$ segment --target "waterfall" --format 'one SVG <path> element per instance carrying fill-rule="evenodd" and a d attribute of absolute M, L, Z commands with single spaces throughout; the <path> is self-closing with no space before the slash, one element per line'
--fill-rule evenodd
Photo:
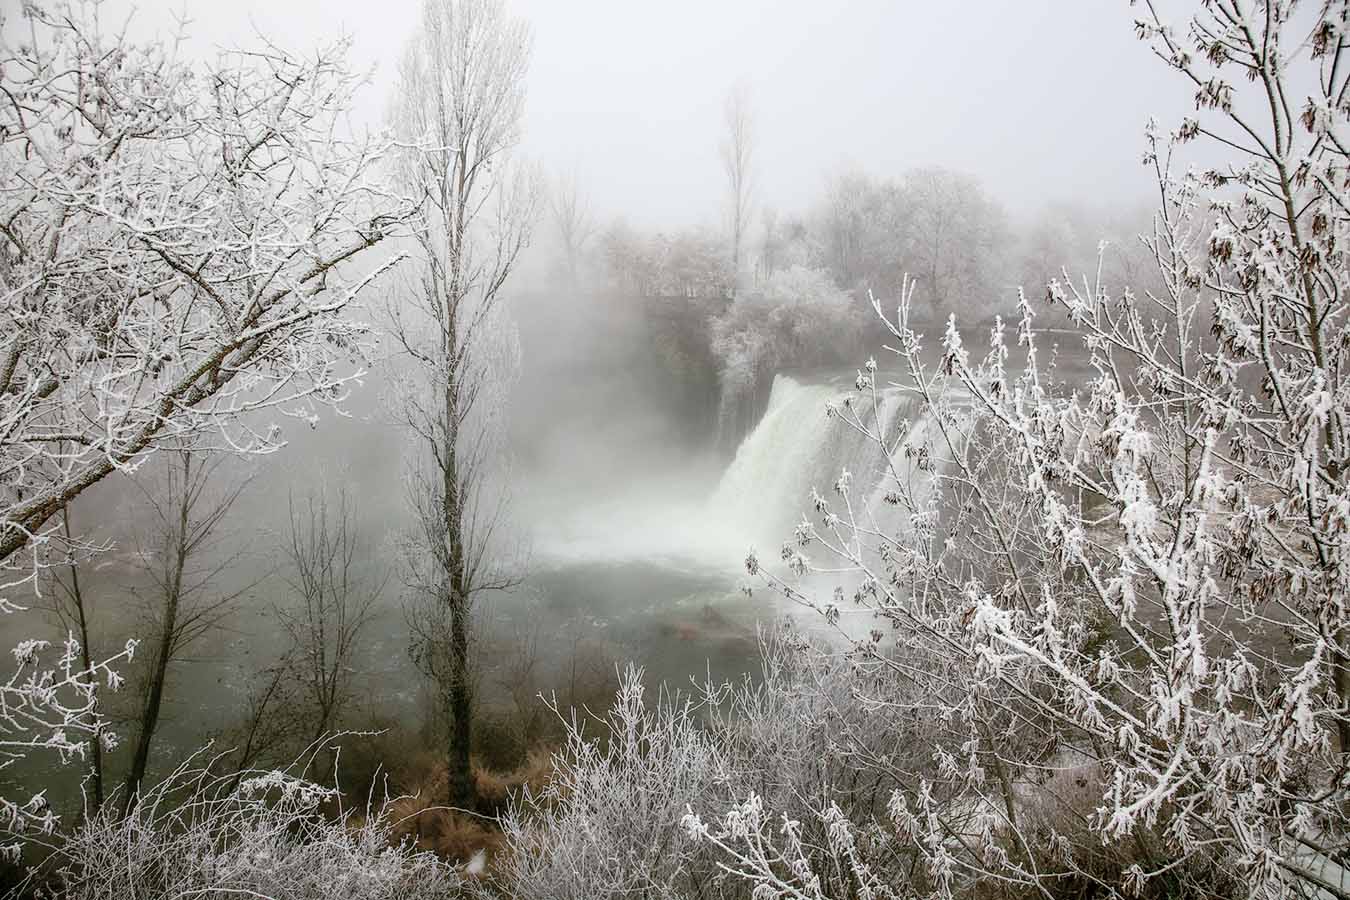
<path fill-rule="evenodd" d="M 758 541 L 760 547 L 773 547 L 788 539 L 804 513 L 814 520 L 810 500 L 813 489 L 827 498 L 838 511 L 838 498 L 831 490 L 844 469 L 850 471 L 852 482 L 850 493 L 856 516 L 871 516 L 877 525 L 891 532 L 898 526 L 896 509 L 884 502 L 885 493 L 893 487 L 887 462 L 879 447 L 840 419 L 826 416 L 827 404 L 841 405 L 848 396 L 867 405 L 861 412 L 862 421 L 875 433 L 879 422 L 889 446 L 894 446 L 902 424 L 915 410 L 914 401 L 895 388 L 880 392 L 875 412 L 869 398 L 842 384 L 808 384 L 782 373 L 774 378 L 768 406 L 761 420 L 743 440 L 711 499 L 711 511 L 721 524 Z M 903 449 L 922 437 L 925 429 L 917 422 L 894 453 L 895 470 L 904 473 L 913 469 L 913 462 L 905 457 Z"/>

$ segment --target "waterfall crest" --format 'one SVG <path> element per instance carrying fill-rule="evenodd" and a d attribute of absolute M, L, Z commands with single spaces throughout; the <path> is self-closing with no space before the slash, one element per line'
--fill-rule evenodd
<path fill-rule="evenodd" d="M 851 474 L 851 495 L 855 514 L 891 531 L 896 524 L 897 510 L 883 500 L 892 483 L 886 456 L 878 445 L 839 418 L 826 416 L 827 404 L 841 405 L 851 396 L 864 424 L 875 434 L 879 424 L 898 473 L 914 468 L 903 452 L 915 440 L 921 440 L 925 429 L 913 426 L 897 441 L 917 407 L 914 400 L 895 388 L 879 392 L 875 410 L 869 398 L 841 384 L 807 384 L 792 376 L 780 374 L 775 377 L 765 415 L 742 442 L 711 499 L 711 511 L 720 523 L 756 540 L 761 547 L 776 546 L 787 538 L 805 513 L 812 519 L 811 494 L 813 489 L 838 506 L 832 487 L 845 469 Z"/>

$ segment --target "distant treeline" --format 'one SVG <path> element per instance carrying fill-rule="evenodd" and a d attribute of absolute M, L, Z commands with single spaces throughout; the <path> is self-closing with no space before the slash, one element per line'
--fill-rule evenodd
<path fill-rule="evenodd" d="M 1139 236 L 1152 230 L 1146 214 L 1103 214 L 1070 205 L 1049 206 L 1028 220 L 1015 221 L 974 177 L 942 168 L 919 168 L 890 179 L 852 170 L 828 178 L 819 200 L 799 215 L 781 216 L 765 204 L 746 234 L 736 270 L 731 236 L 715 227 L 641 231 L 621 219 L 597 230 L 582 252 L 567 254 L 564 274 L 580 292 L 604 296 L 610 316 L 624 306 L 644 319 L 642 349 L 669 387 L 665 397 L 674 404 L 689 436 L 701 441 L 715 437 L 724 451 L 732 451 L 762 413 L 774 374 L 785 368 L 856 366 L 876 352 L 889 335 L 870 305 L 874 296 L 892 316 L 906 277 L 914 283 L 912 322 L 935 334 L 953 314 L 964 329 L 982 334 L 995 315 L 1011 316 L 1022 288 L 1037 305 L 1046 328 L 1067 325 L 1061 311 L 1041 303 L 1048 282 L 1068 271 L 1075 280 L 1100 276 L 1111 290 L 1130 285 L 1138 294 L 1149 288 L 1151 255 Z"/>

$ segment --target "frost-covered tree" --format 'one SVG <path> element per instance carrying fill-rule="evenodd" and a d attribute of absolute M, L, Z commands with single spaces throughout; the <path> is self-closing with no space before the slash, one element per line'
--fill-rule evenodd
<path fill-rule="evenodd" d="M 835 286 L 828 272 L 796 266 L 777 272 L 754 291 L 741 293 L 712 324 L 711 349 L 717 362 L 721 393 L 719 427 L 724 439 L 739 443 L 742 427 L 760 412 L 775 373 L 788 366 L 807 367 L 841 363 L 856 351 L 861 342 L 865 306 Z"/>
<path fill-rule="evenodd" d="M 509 164 L 519 134 L 530 49 L 528 26 L 507 12 L 501 0 L 424 0 L 418 33 L 407 46 L 391 118 L 408 147 L 397 158 L 397 178 L 420 201 L 412 226 L 418 252 L 418 277 L 393 309 L 394 335 L 411 364 L 413 377 L 403 393 L 405 417 L 420 453 L 409 482 L 418 525 L 406 559 L 413 594 L 409 608 L 416 662 L 441 688 L 450 725 L 448 755 L 450 803 L 463 808 L 472 805 L 474 788 L 469 762 L 472 695 L 470 644 L 472 604 L 483 593 L 512 583 L 493 555 L 493 532 L 500 523 L 501 497 L 488 480 L 498 455 L 504 381 L 514 369 L 514 343 L 500 308 L 504 286 L 528 240 L 538 192 L 533 174 Z"/>
<path fill-rule="evenodd" d="M 367 345 L 367 328 L 342 314 L 396 259 L 372 263 L 367 252 L 388 234 L 396 219 L 368 178 L 383 148 L 377 141 L 348 139 L 341 120 L 358 80 L 344 67 L 341 44 L 302 59 L 275 48 L 225 54 L 207 66 L 178 59 L 178 43 L 139 43 L 100 26 L 90 5 L 23 4 L 20 19 L 3 28 L 3 100 L 0 111 L 0 439 L 0 565 L 20 576 L 57 540 L 53 519 L 64 505 L 111 472 L 132 470 L 159 447 L 196 442 L 261 453 L 279 447 L 280 435 L 257 411 L 310 417 L 316 404 L 337 402 Z"/>
<path fill-rule="evenodd" d="M 894 316 L 882 314 L 921 411 L 888 434 L 875 429 L 876 364 L 858 374 L 859 394 L 836 414 L 870 435 L 893 466 L 883 516 L 852 494 L 846 472 L 782 552 L 790 571 L 852 574 L 831 599 L 772 575 L 777 587 L 838 623 L 869 616 L 875 630 L 846 629 L 861 672 L 913 686 L 900 707 L 969 735 L 959 744 L 936 740 L 931 765 L 894 793 L 884 818 L 834 823 L 839 837 L 880 826 L 888 846 L 918 850 L 932 896 L 971 895 L 991 884 L 1028 895 L 1092 889 L 1124 895 L 1350 896 L 1342 862 L 1350 831 L 1346 774 L 1350 740 L 1346 537 L 1350 519 L 1345 420 L 1350 406 L 1344 241 L 1350 236 L 1345 123 L 1350 113 L 1346 2 L 1326 2 L 1295 18 L 1293 3 L 1213 0 L 1181 26 L 1169 25 L 1145 2 L 1138 33 L 1194 88 L 1197 111 L 1169 139 L 1150 128 L 1146 161 L 1157 174 L 1162 200 L 1152 232 L 1142 238 L 1159 271 L 1157 290 L 1109 292 L 1098 278 L 1052 282 L 1048 297 L 1073 319 L 1090 367 L 1089 376 L 1063 383 L 1037 343 L 1032 305 L 1023 298 L 1015 334 L 1018 364 L 1000 323 L 983 358 L 973 358 L 952 319 L 935 369 L 910 323 L 914 290 L 904 291 Z M 689 820 L 692 833 L 720 848 L 761 897 L 822 897 L 820 869 L 751 797 L 717 821 Z M 1174 142 L 1204 140 L 1237 154 L 1231 166 L 1177 177 L 1171 167 Z M 841 859 L 864 885 L 876 855 Z M 1102 848 L 1129 851 L 1114 871 L 1101 868 Z M 860 686 L 861 702 L 882 708 L 896 701 Z"/>
<path fill-rule="evenodd" d="M 369 345 L 369 330 L 345 314 L 397 259 L 371 253 L 402 215 L 372 177 L 384 143 L 348 135 L 343 117 L 359 79 L 346 68 L 340 43 L 303 58 L 269 45 L 199 63 L 179 57 L 182 41 L 138 41 L 98 20 L 98 4 L 24 3 L 6 11 L 0 30 L 0 538 L 0 607 L 13 611 L 25 584 L 40 588 L 39 572 L 100 548 L 60 530 L 61 511 L 82 492 L 112 473 L 133 471 L 161 448 L 190 446 L 266 452 L 281 446 L 272 416 L 313 417 L 316 407 L 340 402 Z M 15 651 L 18 669 L 4 690 L 5 750 L 44 745 L 69 756 L 92 734 L 106 735 L 96 714 L 95 683 L 119 681 L 100 663 L 84 662 L 80 643 L 71 638 L 59 662 L 43 661 L 40 642 L 26 641 Z"/>
<path fill-rule="evenodd" d="M 833 175 L 827 180 L 823 195 L 812 211 L 810 228 L 814 235 L 817 264 L 829 270 L 841 286 L 849 290 L 860 287 L 887 295 L 899 281 L 902 273 L 900 260 L 907 241 L 907 216 L 899 186 L 891 181 L 880 181 L 858 170 L 847 170 Z"/>
<path fill-rule="evenodd" d="M 966 319 L 978 319 L 996 304 L 997 294 L 1007 286 L 998 283 L 1006 241 L 1002 209 L 985 193 L 977 179 L 943 168 L 919 168 L 906 173 L 900 185 L 900 202 L 904 211 L 906 237 L 901 260 L 906 271 L 917 281 L 916 298 L 932 321 L 941 321 L 954 312 Z"/>
<path fill-rule="evenodd" d="M 723 237 L 708 229 L 697 227 L 674 232 L 640 233 L 620 220 L 606 230 L 601 239 L 601 252 L 611 285 L 620 290 L 646 296 L 673 298 L 724 298 L 731 295 L 734 284 L 734 273 Z"/>

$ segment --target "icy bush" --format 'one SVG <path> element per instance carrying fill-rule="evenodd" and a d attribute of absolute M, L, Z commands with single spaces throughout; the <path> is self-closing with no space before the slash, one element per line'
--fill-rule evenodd
<path fill-rule="evenodd" d="M 197 757 L 142 794 L 124 818 L 120 802 L 110 802 L 66 836 L 44 868 L 46 889 L 73 900 L 106 900 L 196 897 L 271 897 L 298 900 L 341 897 L 345 900 L 428 900 L 460 896 L 461 873 L 432 854 L 393 840 L 394 824 L 378 804 L 355 817 L 340 808 L 338 791 L 311 782 L 295 771 L 261 771 L 221 776 Z"/>
<path fill-rule="evenodd" d="M 90 739 L 99 740 L 106 751 L 116 746 L 116 737 L 98 712 L 98 694 L 100 690 L 118 691 L 123 682 L 115 667 L 131 660 L 137 643 L 129 641 L 119 653 L 85 668 L 81 662 L 81 644 L 70 634 L 53 660 L 53 649 L 46 640 L 23 640 L 12 649 L 13 669 L 8 680 L 0 684 L 0 770 L 7 767 L 34 751 L 53 754 L 62 762 L 85 761 Z M 59 823 L 42 789 L 23 800 L 0 795 L 0 831 L 16 839 L 34 833 L 51 834 Z M 1 848 L 8 856 L 17 857 L 21 848 L 17 840 Z"/>
<path fill-rule="evenodd" d="M 694 697 L 662 695 L 649 705 L 637 670 L 627 670 L 614 707 L 602 721 L 569 723 L 567 745 L 554 759 L 555 777 L 544 792 L 520 796 L 504 822 L 506 848 L 494 861 L 505 895 L 520 898 L 655 896 L 749 897 L 754 888 L 722 868 L 725 861 L 708 841 L 694 811 L 751 805 L 791 815 L 807 824 L 793 827 L 819 863 L 828 858 L 833 817 L 881 817 L 901 775 L 922 748 L 922 738 L 892 709 L 869 709 L 854 699 L 854 670 L 844 660 L 819 652 L 790 631 L 768 634 L 763 641 L 764 670 L 762 680 L 704 685 Z M 901 884 L 914 858 L 891 855 L 883 870 Z M 855 840 L 873 848 L 876 836 L 870 830 Z M 885 759 L 886 765 L 868 766 L 863 761 Z"/>
<path fill-rule="evenodd" d="M 565 748 L 554 757 L 555 777 L 541 793 L 525 792 L 502 821 L 508 851 L 498 859 L 508 895 L 520 898 L 586 898 L 682 895 L 705 880 L 712 864 L 693 865 L 697 849 L 682 837 L 676 826 L 690 798 L 717 798 L 729 775 L 718 747 L 698 726 L 695 701 L 666 698 L 652 708 L 645 702 L 640 670 L 627 669 L 613 707 L 604 719 L 590 724 L 604 730 L 605 741 L 589 738 L 583 721 L 570 721 Z"/>
<path fill-rule="evenodd" d="M 862 342 L 865 307 L 835 285 L 827 271 L 796 266 L 775 273 L 757 290 L 737 295 L 726 311 L 712 322 L 712 351 L 717 362 L 721 391 L 720 420 L 724 431 L 738 419 L 753 421 L 748 412 L 753 406 L 757 395 L 764 400 L 774 372 L 786 367 L 811 367 L 846 360 Z"/>

